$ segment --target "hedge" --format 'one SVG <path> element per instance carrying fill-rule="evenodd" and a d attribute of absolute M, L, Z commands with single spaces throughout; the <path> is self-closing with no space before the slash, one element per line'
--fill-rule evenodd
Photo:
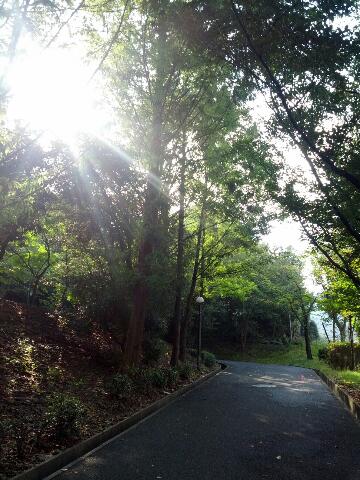
<path fill-rule="evenodd" d="M 325 360 L 332 368 L 344 370 L 351 368 L 351 346 L 350 342 L 335 342 L 330 344 L 319 352 L 319 358 Z M 354 359 L 355 367 L 360 364 L 360 344 L 354 343 Z"/>

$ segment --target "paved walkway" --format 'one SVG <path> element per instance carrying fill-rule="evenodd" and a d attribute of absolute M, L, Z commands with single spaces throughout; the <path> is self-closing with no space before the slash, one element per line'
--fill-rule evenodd
<path fill-rule="evenodd" d="M 300 368 L 235 362 L 228 362 L 228 369 L 123 434 L 105 446 L 58 475 L 57 480 L 77 479 L 112 480 L 250 480 L 254 479 L 293 480 L 360 480 L 360 428 L 358 424 L 312 371 Z"/>

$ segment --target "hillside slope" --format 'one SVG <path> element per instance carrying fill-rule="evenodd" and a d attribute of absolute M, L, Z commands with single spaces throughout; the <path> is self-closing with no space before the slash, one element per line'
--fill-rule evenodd
<path fill-rule="evenodd" d="M 116 396 L 109 386 L 118 373 L 121 354 L 120 344 L 110 333 L 102 331 L 99 327 L 86 322 L 51 314 L 38 307 L 28 308 L 24 305 L 0 299 L 0 479 L 9 477 L 86 437 L 94 434 L 135 411 L 200 374 L 186 364 L 183 374 L 168 367 L 169 352 L 165 351 L 158 363 L 148 367 L 130 371 L 125 375 L 120 375 L 120 384 L 116 385 Z"/>

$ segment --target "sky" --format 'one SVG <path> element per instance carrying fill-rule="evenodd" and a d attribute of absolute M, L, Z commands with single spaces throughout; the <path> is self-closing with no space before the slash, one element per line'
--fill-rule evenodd
<path fill-rule="evenodd" d="M 308 289 L 315 294 L 320 292 L 321 289 L 314 279 L 313 274 L 313 269 L 310 258 L 306 255 L 310 248 L 310 244 L 307 240 L 303 238 L 299 224 L 290 219 L 287 219 L 283 221 L 271 221 L 269 233 L 262 238 L 263 242 L 267 244 L 272 249 L 286 249 L 291 248 L 296 253 L 304 256 L 304 268 L 303 272 L 305 279 L 305 284 Z"/>
<path fill-rule="evenodd" d="M 309 247 L 309 243 L 305 240 L 301 238 L 301 231 L 299 224 L 290 219 L 283 221 L 275 221 L 271 222 L 270 227 L 270 232 L 263 237 L 263 241 L 272 249 L 280 248 L 282 249 L 286 249 L 290 247 L 296 252 L 300 254 L 304 254 Z"/>

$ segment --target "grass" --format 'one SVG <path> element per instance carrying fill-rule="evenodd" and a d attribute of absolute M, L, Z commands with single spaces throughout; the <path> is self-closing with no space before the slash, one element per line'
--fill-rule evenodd
<path fill-rule="evenodd" d="M 296 366 L 308 368 L 317 369 L 321 371 L 338 383 L 349 385 L 360 389 L 360 371 L 340 370 L 333 369 L 322 360 L 318 360 L 318 350 L 326 345 L 324 342 L 317 341 L 312 343 L 313 360 L 308 360 L 306 357 L 305 347 L 303 343 L 296 344 L 292 344 L 288 346 L 276 345 L 267 345 L 261 344 L 250 346 L 246 353 L 235 352 L 230 348 L 223 348 L 216 352 L 218 358 L 243 361 L 249 361 L 267 364 L 276 364 Z"/>

